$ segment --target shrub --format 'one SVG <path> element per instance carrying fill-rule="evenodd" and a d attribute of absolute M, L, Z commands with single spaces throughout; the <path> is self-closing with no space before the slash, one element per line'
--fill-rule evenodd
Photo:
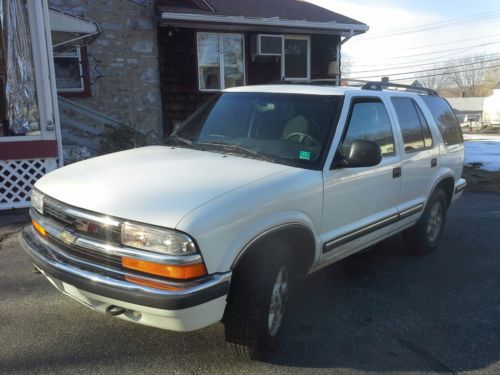
<path fill-rule="evenodd" d="M 100 141 L 101 147 L 101 153 L 105 154 L 145 146 L 149 144 L 148 136 L 144 133 L 131 127 L 109 127 L 103 134 Z"/>

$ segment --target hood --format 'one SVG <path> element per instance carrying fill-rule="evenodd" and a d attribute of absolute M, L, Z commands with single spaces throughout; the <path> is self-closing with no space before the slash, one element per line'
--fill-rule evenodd
<path fill-rule="evenodd" d="M 286 166 L 263 161 L 216 153 L 164 146 L 152 146 L 106 155 L 70 165 L 50 173 L 39 180 L 35 185 L 41 192 L 60 201 L 73 206 L 124 219 L 166 227 L 175 228 L 178 222 L 192 210 L 211 200 L 240 187 L 260 179 L 291 169 Z"/>

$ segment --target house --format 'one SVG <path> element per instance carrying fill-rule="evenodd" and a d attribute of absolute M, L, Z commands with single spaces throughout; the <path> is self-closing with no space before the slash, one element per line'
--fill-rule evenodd
<path fill-rule="evenodd" d="M 332 67 L 339 66 L 341 45 L 351 37 L 368 31 L 367 25 L 346 16 L 329 11 L 305 1 L 293 0 L 200 0 L 192 1 L 170 0 L 159 0 L 156 11 L 159 18 L 158 40 L 164 128 L 167 133 L 209 98 L 222 89 L 242 85 L 264 84 L 274 81 L 294 81 L 329 77 Z"/>
<path fill-rule="evenodd" d="M 0 83 L 1 87 L 0 106 L 1 125 L 0 130 L 0 210 L 27 207 L 30 202 L 30 194 L 33 183 L 40 177 L 61 165 L 61 143 L 57 99 L 55 92 L 51 37 L 49 23 L 49 12 L 46 0 L 30 0 L 22 1 L 0 0 Z"/>
<path fill-rule="evenodd" d="M 162 106 L 159 79 L 159 66 L 157 42 L 157 24 L 152 2 L 145 0 L 48 0 L 51 10 L 73 15 L 95 23 L 99 29 L 99 34 L 92 44 L 81 44 L 71 51 L 66 48 L 55 48 L 54 53 L 56 81 L 62 115 L 62 128 L 66 135 L 63 139 L 65 145 L 80 142 L 76 137 L 82 135 L 84 139 L 79 143 L 91 149 L 93 137 L 100 135 L 80 130 L 82 126 L 101 127 L 111 124 L 122 126 L 132 126 L 143 130 L 154 138 L 162 136 Z"/>
<path fill-rule="evenodd" d="M 479 123 L 481 120 L 483 112 L 483 105 L 485 98 L 483 97 L 459 97 L 455 98 L 447 98 L 457 117 L 462 124 L 466 125 L 471 122 Z"/>
<path fill-rule="evenodd" d="M 341 44 L 353 36 L 367 31 L 368 27 L 360 22 L 300 0 L 126 0 L 48 0 L 52 7 L 88 18 L 100 26 L 100 35 L 92 45 L 70 52 L 56 53 L 56 73 L 58 80 L 59 94 L 64 97 L 63 110 L 72 102 L 103 114 L 113 120 L 142 129 L 158 138 L 162 132 L 167 134 L 216 92 L 227 87 L 265 83 L 283 80 L 296 80 L 327 77 L 333 62 L 339 63 Z"/>

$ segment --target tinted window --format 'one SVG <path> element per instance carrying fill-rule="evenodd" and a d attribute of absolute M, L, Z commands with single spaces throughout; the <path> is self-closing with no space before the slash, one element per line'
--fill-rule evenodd
<path fill-rule="evenodd" d="M 421 111 L 416 104 L 411 98 L 391 98 L 392 102 L 396 111 L 403 138 L 405 149 L 408 152 L 412 152 L 432 146 L 432 139 L 427 122 Z"/>
<path fill-rule="evenodd" d="M 375 100 L 365 101 L 358 100 L 353 103 L 347 131 L 342 144 L 340 151 L 343 156 L 347 156 L 351 145 L 354 140 L 369 140 L 378 144 L 382 151 L 382 155 L 389 155 L 394 154 L 394 140 L 391 125 L 387 111 L 383 103 Z"/>
<path fill-rule="evenodd" d="M 447 101 L 440 97 L 432 96 L 421 96 L 431 112 L 437 124 L 445 144 L 448 145 L 458 144 L 463 142 L 463 138 L 459 123 L 453 111 Z"/>
<path fill-rule="evenodd" d="M 414 102 L 413 102 L 417 111 L 420 121 L 422 129 L 424 139 L 425 147 L 429 148 L 433 146 L 433 142 L 432 137 L 428 123 L 423 114 L 418 104 Z"/>

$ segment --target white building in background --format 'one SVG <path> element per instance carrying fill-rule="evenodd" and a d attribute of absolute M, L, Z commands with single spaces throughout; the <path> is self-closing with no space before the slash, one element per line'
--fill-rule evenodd
<path fill-rule="evenodd" d="M 483 124 L 488 123 L 493 126 L 500 126 L 500 83 L 499 81 L 493 89 L 493 93 L 490 97 L 485 98 L 483 106 Z"/>
<path fill-rule="evenodd" d="M 483 106 L 485 97 L 457 97 L 455 98 L 447 98 L 462 126 L 467 126 L 480 127 L 482 119 L 483 113 Z"/>

